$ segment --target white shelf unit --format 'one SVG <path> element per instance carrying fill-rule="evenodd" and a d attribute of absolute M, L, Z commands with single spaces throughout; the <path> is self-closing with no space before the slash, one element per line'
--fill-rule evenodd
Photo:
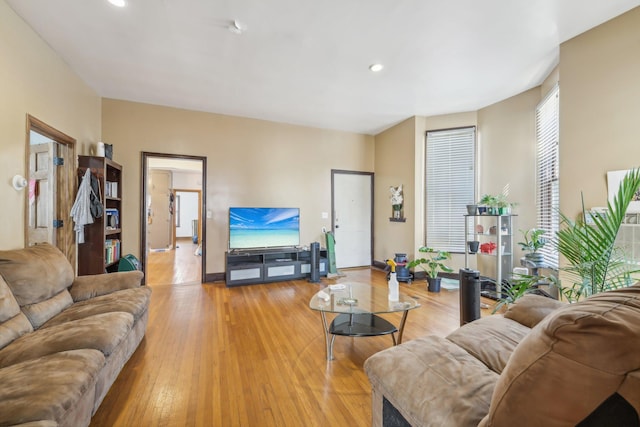
<path fill-rule="evenodd" d="M 502 281 L 511 277 L 511 273 L 513 268 L 513 259 L 514 245 L 513 236 L 514 224 L 516 215 L 497 215 L 478 214 L 474 215 L 465 215 L 465 238 L 466 242 L 473 241 L 478 241 L 480 245 L 494 243 L 496 248 L 489 253 L 483 252 L 479 248 L 476 254 L 470 254 L 467 242 L 465 250 L 465 268 L 470 268 L 470 258 L 473 256 L 490 259 L 488 263 L 496 268 L 493 272 L 484 271 L 481 267 L 482 263 L 478 260 L 477 267 L 482 277 L 489 277 L 495 281 L 495 290 L 497 295 L 500 295 Z M 478 230 L 478 226 L 482 226 L 482 231 Z"/>

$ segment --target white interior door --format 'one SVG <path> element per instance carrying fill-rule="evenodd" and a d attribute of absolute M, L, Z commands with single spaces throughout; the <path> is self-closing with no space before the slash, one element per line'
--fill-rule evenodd
<path fill-rule="evenodd" d="M 147 227 L 148 239 L 148 245 L 150 249 L 165 249 L 171 247 L 171 234 L 172 230 L 171 225 L 171 220 L 172 216 L 170 212 L 171 178 L 170 172 L 164 171 L 151 171 L 151 175 L 149 192 L 151 201 L 148 211 L 148 223 Z"/>
<path fill-rule="evenodd" d="M 35 145 L 30 145 L 29 162 L 29 174 L 28 199 L 29 206 L 28 213 L 28 246 L 44 242 L 56 245 L 56 236 L 53 221 L 56 210 L 56 169 L 53 165 L 53 161 L 55 145 L 52 141 Z"/>
<path fill-rule="evenodd" d="M 368 174 L 335 172 L 333 178 L 333 203 L 334 208 L 333 217 L 335 244 L 336 268 L 342 268 L 365 266 L 370 266 L 372 259 L 372 175 Z"/>

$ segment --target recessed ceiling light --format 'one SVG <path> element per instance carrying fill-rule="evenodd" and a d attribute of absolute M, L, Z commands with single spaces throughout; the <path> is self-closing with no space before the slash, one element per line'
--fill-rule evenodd
<path fill-rule="evenodd" d="M 119 7 L 124 7 L 126 4 L 125 0 L 107 0 L 113 5 Z"/>
<path fill-rule="evenodd" d="M 377 72 L 381 71 L 384 67 L 382 64 L 378 63 L 368 66 L 370 67 L 368 68 L 373 72 Z"/>

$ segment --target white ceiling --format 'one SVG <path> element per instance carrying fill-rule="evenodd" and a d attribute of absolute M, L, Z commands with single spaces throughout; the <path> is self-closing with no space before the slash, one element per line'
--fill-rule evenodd
<path fill-rule="evenodd" d="M 640 0 L 329 0 L 127 0 L 127 7 L 120 9 L 103 0 L 5 0 L 100 96 L 323 128 L 375 134 L 413 115 L 425 116 L 475 110 L 539 85 L 558 62 L 559 44 L 640 4 Z M 227 29 L 234 19 L 248 27 L 240 36 Z M 386 67 L 376 75 L 368 70 L 369 64 L 381 61 Z"/>

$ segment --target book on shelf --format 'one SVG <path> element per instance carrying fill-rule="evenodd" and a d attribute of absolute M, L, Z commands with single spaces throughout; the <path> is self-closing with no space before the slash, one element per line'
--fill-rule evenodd
<path fill-rule="evenodd" d="M 121 243 L 119 239 L 106 239 L 105 242 L 105 262 L 107 265 L 115 262 L 120 259 L 121 247 Z"/>
<path fill-rule="evenodd" d="M 105 181 L 105 194 L 107 197 L 118 198 L 118 182 L 109 181 Z"/>

